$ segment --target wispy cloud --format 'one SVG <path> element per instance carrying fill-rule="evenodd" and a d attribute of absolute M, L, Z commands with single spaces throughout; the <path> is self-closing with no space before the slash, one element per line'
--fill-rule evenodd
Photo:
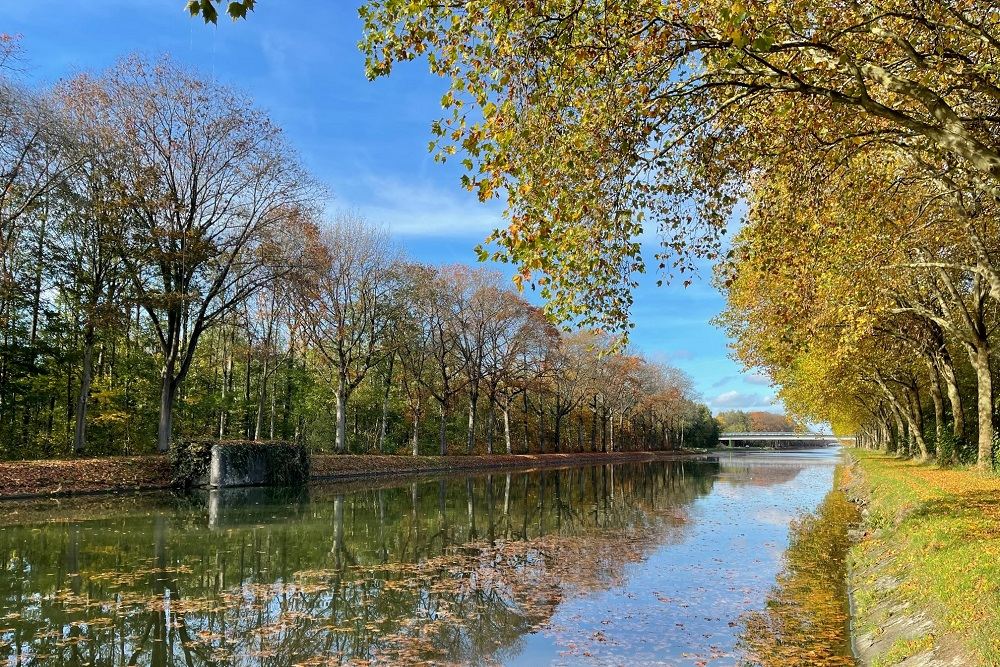
<path fill-rule="evenodd" d="M 742 392 L 735 390 L 731 390 L 719 394 L 709 400 L 710 406 L 717 409 L 766 409 L 771 407 L 775 404 L 775 399 L 773 395 L 764 395 L 757 393 Z"/>
<path fill-rule="evenodd" d="M 712 383 L 711 388 L 714 389 L 718 389 L 731 383 L 735 378 L 735 376 L 725 376 Z"/>
<path fill-rule="evenodd" d="M 363 202 L 351 202 L 350 207 L 361 212 L 374 223 L 386 225 L 393 234 L 400 237 L 431 237 L 466 238 L 480 241 L 504 222 L 497 205 L 482 204 L 471 194 L 453 189 L 447 189 L 425 182 L 405 182 L 392 178 L 372 175 L 364 178 L 364 185 L 368 195 Z"/>
<path fill-rule="evenodd" d="M 718 389 L 736 382 L 741 381 L 751 385 L 764 386 L 771 386 L 771 380 L 762 374 L 755 373 L 753 374 L 727 375 L 720 378 L 711 385 L 711 388 Z"/>

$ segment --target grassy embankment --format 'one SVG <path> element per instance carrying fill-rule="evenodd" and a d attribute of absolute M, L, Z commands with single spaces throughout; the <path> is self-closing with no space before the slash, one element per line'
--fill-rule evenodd
<path fill-rule="evenodd" d="M 937 631 L 956 637 L 967 657 L 984 665 L 1000 665 L 1000 479 L 970 470 L 940 468 L 932 464 L 921 464 L 874 452 L 854 450 L 860 480 L 855 489 L 867 503 L 867 537 L 852 549 L 852 569 L 863 576 L 854 582 L 857 616 L 863 626 L 858 631 L 880 633 L 880 607 L 886 608 L 885 591 L 875 581 L 890 579 L 897 583 L 890 593 L 897 601 L 932 618 Z M 876 664 L 894 664 L 908 655 L 919 653 L 942 638 L 929 635 L 898 640 Z"/>

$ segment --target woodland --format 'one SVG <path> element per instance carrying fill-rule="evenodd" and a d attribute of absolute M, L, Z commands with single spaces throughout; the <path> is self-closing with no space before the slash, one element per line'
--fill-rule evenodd
<path fill-rule="evenodd" d="M 442 117 L 429 123 L 435 159 L 460 161 L 466 171 L 459 184 L 485 200 L 505 201 L 507 222 L 479 248 L 479 257 L 512 264 L 516 288 L 533 287 L 549 320 L 589 332 L 555 336 L 564 351 L 579 336 L 597 339 L 580 347 L 606 349 L 595 369 L 626 359 L 633 293 L 641 274 L 655 271 L 663 282 L 688 284 L 709 263 L 729 305 L 718 321 L 732 337 L 735 357 L 772 380 L 791 417 L 801 422 L 826 423 L 863 444 L 942 463 L 971 462 L 986 471 L 995 465 L 995 344 L 1000 285 L 997 238 L 1000 18 L 989 3 L 960 0 L 850 4 L 817 1 L 733 2 L 555 0 L 529 3 L 475 0 L 441 4 L 372 0 L 359 7 L 368 77 L 377 80 L 408 61 L 423 60 L 442 81 Z M 427 433 L 437 424 L 439 443 L 483 440 L 489 449 L 507 407 L 517 402 L 522 434 L 532 432 L 553 445 L 596 446 L 623 436 L 674 444 L 693 422 L 715 428 L 667 370 L 616 408 L 610 392 L 577 392 L 560 379 L 548 381 L 546 392 L 520 391 L 513 403 L 491 384 L 461 333 L 463 326 L 432 314 L 423 318 L 428 360 L 395 354 L 379 367 L 382 345 L 329 346 L 326 306 L 299 330 L 308 345 L 275 360 L 250 362 L 240 378 L 218 338 L 238 328 L 235 304 L 268 293 L 271 284 L 240 252 L 211 253 L 172 274 L 178 231 L 159 231 L 160 220 L 215 220 L 190 205 L 247 206 L 253 220 L 246 233 L 208 239 L 236 238 L 239 247 L 265 248 L 276 218 L 295 217 L 302 229 L 272 246 L 310 258 L 308 205 L 314 186 L 299 168 L 285 165 L 253 204 L 215 189 L 216 200 L 186 199 L 207 184 L 154 186 L 156 169 L 126 175 L 129 193 L 146 199 L 130 209 L 150 233 L 113 235 L 159 256 L 143 266 L 124 261 L 138 322 L 152 331 L 146 359 L 162 405 L 257 399 L 258 409 L 210 409 L 227 434 L 242 418 L 241 436 L 287 423 L 283 436 L 309 422 L 281 412 L 281 395 L 249 376 L 281 377 L 290 358 L 306 363 L 305 347 L 340 375 L 324 389 L 340 397 L 333 431 L 362 435 L 349 413 L 352 397 L 373 410 L 366 441 L 378 446 L 383 428 Z M 226 116 L 227 92 L 203 95 L 217 114 L 199 113 L 197 136 L 216 149 L 228 142 L 246 162 L 291 160 L 260 115 Z M 105 88 L 106 102 L 74 110 L 72 90 L 62 94 L 73 126 L 107 132 L 104 116 L 124 115 L 112 134 L 155 135 L 156 127 L 127 119 L 133 67 L 72 85 Z M 51 432 L 71 421 L 74 382 L 37 391 L 46 381 L 14 373 L 40 395 L 30 410 L 6 399 L 5 428 Z M 190 12 L 214 23 L 222 14 L 253 21 L 254 0 L 222 4 L 202 0 L 188 3 Z M 211 388 L 175 395 L 196 363 L 195 350 L 214 349 Z M 13 245 L 21 217 L 5 212 L 4 243 L 47 269 L 36 233 Z M 47 287 L 22 290 L 18 342 L 34 340 L 35 301 L 54 293 Z M 648 396 L 683 395 L 689 412 L 656 417 Z M 403 407 L 394 420 L 379 418 L 379 386 Z M 172 430 L 170 409 L 125 414 L 157 414 L 160 449 Z M 319 301 L 330 282 L 287 275 Z M 115 136 L 96 142 L 141 154 L 145 144 Z M 391 366 L 423 380 L 383 382 Z M 20 286 L 45 283 L 28 269 L 11 280 Z M 660 237 L 653 256 L 639 239 L 652 231 Z M 46 151 L 44 174 L 62 170 Z M 221 127 L 229 130 L 221 144 L 206 138 Z M 147 78 L 170 65 L 147 63 Z M 4 200 L 5 211 L 21 211 L 15 200 Z M 317 227 L 316 239 L 337 234 Z"/>
<path fill-rule="evenodd" d="M 36 90 L 19 83 L 10 64 L 18 55 L 18 39 L 6 36 L 0 93 L 0 458 L 15 459 L 165 452 L 177 438 L 303 441 L 316 451 L 402 453 L 596 451 L 675 448 L 713 445 L 717 427 L 707 408 L 696 401 L 690 378 L 674 368 L 649 361 L 599 330 L 555 326 L 497 272 L 467 265 L 433 266 L 412 262 L 383 228 L 351 211 L 325 214 L 329 190 L 310 175 L 279 129 L 249 98 L 170 61 L 126 57 L 107 71 L 66 78 L 51 89 Z"/>

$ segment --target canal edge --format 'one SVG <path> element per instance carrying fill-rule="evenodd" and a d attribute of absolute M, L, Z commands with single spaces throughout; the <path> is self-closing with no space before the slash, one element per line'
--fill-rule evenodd
<path fill-rule="evenodd" d="M 841 489 L 859 509 L 860 521 L 849 529 L 851 544 L 846 571 L 846 586 L 849 609 L 851 650 L 858 665 L 862 667 L 889 667 L 895 665 L 918 667 L 968 667 L 978 664 L 955 635 L 942 631 L 931 608 L 913 603 L 900 594 L 899 589 L 904 582 L 903 578 L 894 573 L 895 559 L 888 549 L 879 545 L 882 540 L 889 540 L 898 527 L 895 523 L 882 527 L 869 510 L 871 493 L 857 459 L 846 449 L 841 466 L 847 474 L 841 481 Z"/>

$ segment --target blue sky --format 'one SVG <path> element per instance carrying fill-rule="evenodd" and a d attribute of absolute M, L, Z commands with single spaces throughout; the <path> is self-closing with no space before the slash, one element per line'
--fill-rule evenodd
<path fill-rule="evenodd" d="M 22 78 L 43 85 L 82 71 L 100 71 L 125 54 L 137 52 L 154 58 L 165 53 L 208 76 L 249 93 L 285 131 L 309 168 L 333 192 L 332 208 L 357 209 L 373 222 L 386 225 L 411 257 L 431 263 L 475 262 L 473 247 L 501 222 L 499 205 L 484 205 L 458 185 L 459 166 L 436 164 L 427 150 L 430 122 L 439 116 L 443 82 L 430 75 L 423 61 L 398 67 L 390 78 L 368 83 L 363 73 L 363 59 L 357 48 L 361 29 L 356 10 L 359 0 L 261 0 L 249 21 L 234 24 L 222 17 L 217 28 L 187 17 L 183 0 L 34 0 L 0 3 L 0 32 L 21 34 L 24 53 L 20 66 Z M 723 409 L 769 409 L 773 391 L 761 376 L 741 373 L 740 365 L 728 358 L 725 335 L 708 321 L 724 307 L 706 272 L 691 287 L 655 287 L 655 276 L 648 276 L 635 296 L 633 345 L 652 359 L 666 361 L 690 373 L 702 398 L 716 411 Z"/>

